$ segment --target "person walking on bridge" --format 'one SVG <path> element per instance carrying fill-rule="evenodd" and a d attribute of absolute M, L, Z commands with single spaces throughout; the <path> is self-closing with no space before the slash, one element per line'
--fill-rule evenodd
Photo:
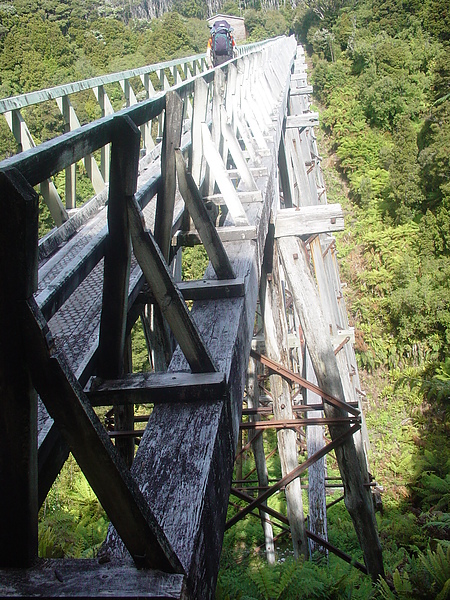
<path fill-rule="evenodd" d="M 238 55 L 235 41 L 232 32 L 232 28 L 228 22 L 224 19 L 215 21 L 210 30 L 211 34 L 207 46 L 206 59 L 209 66 L 214 67 L 220 65 Z"/>

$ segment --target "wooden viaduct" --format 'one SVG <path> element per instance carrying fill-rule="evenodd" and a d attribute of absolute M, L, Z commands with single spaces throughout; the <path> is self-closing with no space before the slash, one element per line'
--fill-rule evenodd
<path fill-rule="evenodd" d="M 339 465 L 345 501 L 361 545 L 365 564 L 353 563 L 375 579 L 384 572 L 367 467 L 367 439 L 361 407 L 362 396 L 337 263 L 333 232 L 344 228 L 341 206 L 327 204 L 314 131 L 319 115 L 311 111 L 303 50 L 292 38 L 283 37 L 240 49 L 239 57 L 216 70 L 207 70 L 203 55 L 53 89 L 0 102 L 22 152 L 0 163 L 1 210 L 0 257 L 1 282 L 0 439 L 0 596 L 97 596 L 206 599 L 214 596 L 224 529 L 257 510 L 264 528 L 267 560 L 274 561 L 272 520 L 291 532 L 295 556 L 320 548 L 352 560 L 326 541 L 325 456 L 333 449 Z M 37 558 L 37 512 L 71 450 L 112 522 L 97 560 L 43 560 Z M 65 119 L 67 133 L 34 148 L 20 109 L 43 100 L 56 100 Z M 181 281 L 182 247 L 202 243 L 211 261 L 201 281 Z M 91 88 L 102 108 L 102 119 L 80 127 L 69 94 Z M 131 373 L 131 327 L 141 319 L 153 372 Z M 283 478 L 272 486 L 268 480 L 262 433 L 268 426 L 276 429 Z M 255 455 L 258 494 L 249 491 L 240 471 L 232 483 L 234 464 L 251 445 Z M 75 211 L 75 164 L 83 159 L 96 196 Z M 38 185 L 58 227 L 38 241 Z M 114 114 L 104 87 L 114 81 L 122 84 L 127 106 Z M 135 429 L 134 405 L 150 404 L 153 408 L 143 431 Z M 266 504 L 271 495 L 283 488 L 287 498 L 287 517 Z M 300 477 L 308 471 L 309 527 L 305 524 Z M 65 207 L 50 180 L 59 171 L 66 174 Z M 107 431 L 95 412 L 97 407 L 110 407 L 115 431 Z M 239 511 L 226 522 L 230 493 L 241 502 Z M 133 78 L 141 78 L 145 97 L 138 102 L 132 86 Z M 298 442 L 308 450 L 299 461 Z M 270 375 L 270 390 L 262 390 L 266 375 Z M 248 444 L 242 444 L 241 431 L 248 430 Z M 153 90 L 155 73 L 163 90 Z"/>

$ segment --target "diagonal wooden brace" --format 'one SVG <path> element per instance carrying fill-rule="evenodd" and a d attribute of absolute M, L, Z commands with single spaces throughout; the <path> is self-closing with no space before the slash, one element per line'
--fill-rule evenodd
<path fill-rule="evenodd" d="M 204 373 L 217 371 L 195 323 L 192 318 L 184 300 L 176 285 L 158 246 L 157 245 L 151 232 L 145 230 L 142 220 L 140 209 L 134 197 L 130 197 L 128 201 L 128 218 L 134 253 L 139 264 L 164 317 L 165 317 L 187 360 L 193 373 Z"/>
<path fill-rule="evenodd" d="M 179 188 L 191 217 L 200 236 L 218 279 L 234 279 L 235 276 L 230 261 L 215 227 L 210 218 L 202 199 L 201 195 L 193 178 L 187 171 L 181 150 L 176 148 L 175 152 L 176 160 L 176 169 L 178 178 Z"/>
<path fill-rule="evenodd" d="M 33 383 L 46 407 L 68 444 L 82 470 L 138 567 L 159 569 L 168 572 L 183 573 L 183 568 L 130 472 L 110 441 L 108 436 L 80 385 L 66 364 L 63 354 L 55 346 L 46 322 L 34 299 L 30 298 L 24 304 L 23 316 L 24 330 L 27 341 L 27 361 L 31 372 Z"/>

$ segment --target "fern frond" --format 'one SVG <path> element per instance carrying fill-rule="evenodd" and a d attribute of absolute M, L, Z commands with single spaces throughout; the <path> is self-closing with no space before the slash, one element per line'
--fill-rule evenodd
<path fill-rule="evenodd" d="M 447 552 L 444 552 L 443 546 L 439 545 L 434 553 L 429 547 L 426 555 L 421 555 L 421 559 L 424 566 L 433 578 L 439 585 L 439 588 L 443 590 L 450 578 L 450 545 L 447 549 Z"/>

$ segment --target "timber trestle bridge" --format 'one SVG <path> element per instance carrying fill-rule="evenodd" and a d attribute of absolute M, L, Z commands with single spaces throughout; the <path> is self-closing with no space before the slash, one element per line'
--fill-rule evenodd
<path fill-rule="evenodd" d="M 304 53 L 293 37 L 283 37 L 238 49 L 240 56 L 219 68 L 208 70 L 203 55 L 0 101 L 0 105 L 22 152 L 0 163 L 2 225 L 0 229 L 1 292 L 0 596 L 96 596 L 206 599 L 214 597 L 224 530 L 255 510 L 263 525 L 267 560 L 274 562 L 274 524 L 292 537 L 294 556 L 306 556 L 314 550 L 335 552 L 376 579 L 384 571 L 375 522 L 360 385 L 338 269 L 333 232 L 344 228 L 341 206 L 327 204 L 314 131 L 319 115 L 311 111 Z M 97 559 L 38 559 L 37 554 L 38 510 L 71 451 L 112 522 Z M 345 502 L 361 543 L 364 566 L 326 542 L 326 454 L 335 450 Z M 35 148 L 21 112 L 27 104 L 57 100 L 68 132 Z M 182 281 L 181 262 L 183 247 L 202 244 L 210 261 L 202 280 Z M 80 127 L 69 95 L 84 88 L 93 90 L 105 116 Z M 269 427 L 276 429 L 283 478 L 275 483 L 268 480 L 262 433 Z M 143 326 L 152 371 L 132 373 L 131 329 L 138 322 Z M 76 210 L 75 165 L 82 160 L 96 195 Z M 57 226 L 38 241 L 38 185 Z M 105 89 L 113 81 L 121 83 L 127 107 L 114 114 Z M 287 515 L 282 515 L 267 504 L 271 495 L 282 489 L 286 493 Z M 254 477 L 242 475 L 239 462 L 251 446 L 255 457 Z M 145 428 L 137 429 L 135 405 L 152 405 Z M 301 476 L 308 473 L 308 528 L 303 513 Z M 65 173 L 64 206 L 51 179 L 56 173 Z M 97 415 L 99 407 L 106 407 L 114 430 L 108 430 Z M 133 91 L 132 78 L 141 78 L 144 98 Z M 227 522 L 228 503 L 239 499 L 239 508 Z M 157 75 L 162 90 L 152 88 Z"/>

